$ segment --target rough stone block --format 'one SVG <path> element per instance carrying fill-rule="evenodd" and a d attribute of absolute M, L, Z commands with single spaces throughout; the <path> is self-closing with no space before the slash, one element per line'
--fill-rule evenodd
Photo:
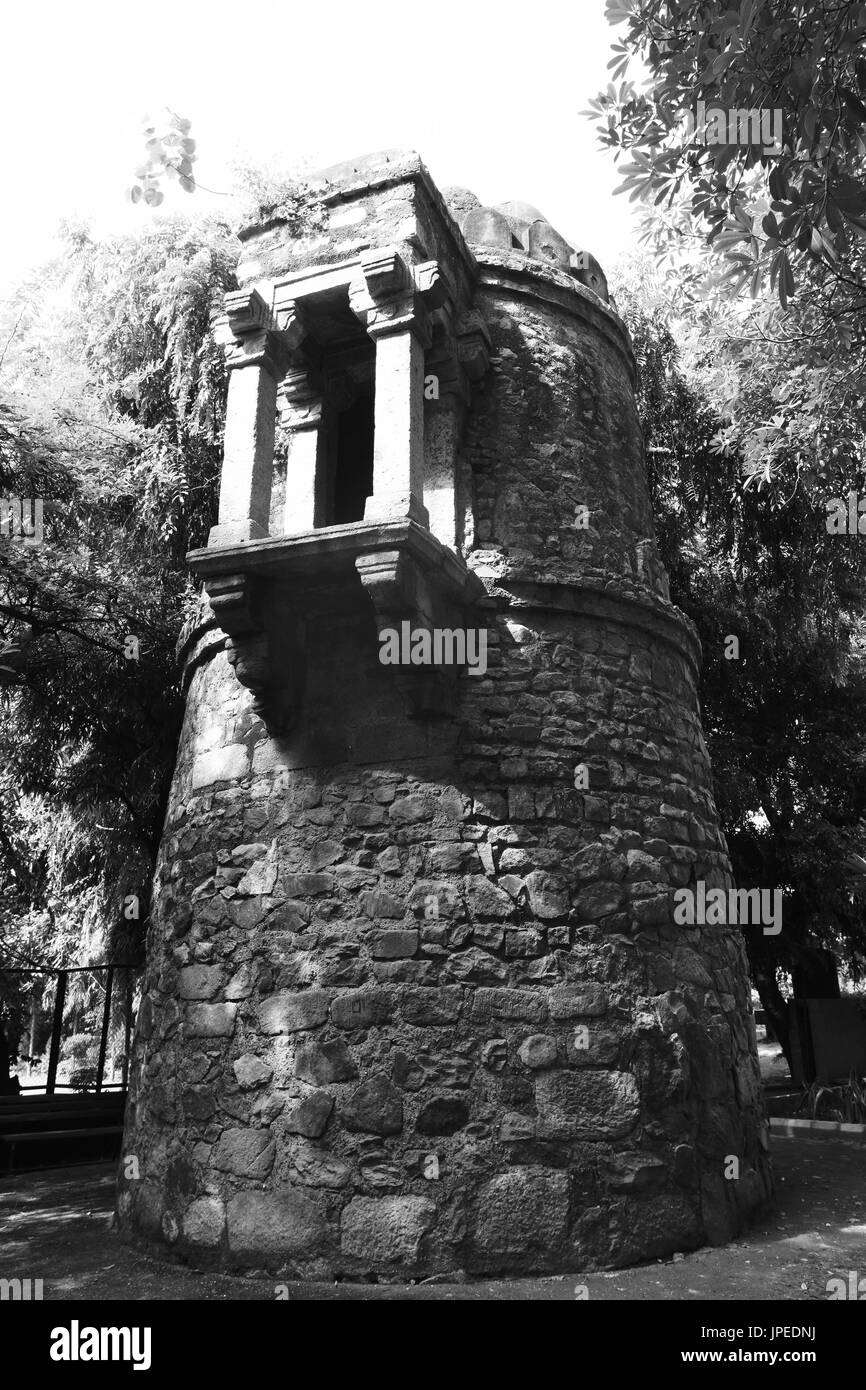
<path fill-rule="evenodd" d="M 219 782 L 235 782 L 247 776 L 249 769 L 249 751 L 244 744 L 233 744 L 225 748 L 217 749 L 200 755 L 194 761 L 192 769 L 192 787 L 196 789 Z"/>
<path fill-rule="evenodd" d="M 531 1069 L 541 1069 L 555 1066 L 557 1059 L 557 1044 L 555 1038 L 542 1034 L 534 1034 L 524 1039 L 519 1048 L 519 1056 L 524 1065 Z"/>
<path fill-rule="evenodd" d="M 417 954 L 419 942 L 419 934 L 417 930 L 394 930 L 380 932 L 374 939 L 372 945 L 372 954 L 375 959 L 391 960 L 396 959 L 411 958 Z"/>
<path fill-rule="evenodd" d="M 338 1027 L 348 1029 L 360 1029 L 384 1023 L 393 1015 L 395 1004 L 395 997 L 392 990 L 374 987 L 361 990 L 349 991 L 333 999 L 331 1006 L 331 1020 Z"/>
<path fill-rule="evenodd" d="M 422 1238 L 433 1227 L 436 1211 L 434 1203 L 428 1199 L 409 1196 L 386 1196 L 377 1198 L 355 1197 L 345 1209 L 341 1221 L 341 1245 L 344 1253 L 368 1264 L 374 1269 L 392 1266 L 412 1267 L 418 1259 Z"/>
<path fill-rule="evenodd" d="M 253 1054 L 244 1054 L 233 1063 L 233 1071 L 239 1086 L 243 1089 L 251 1089 L 267 1083 L 273 1077 L 273 1068 L 267 1063 Z"/>
<path fill-rule="evenodd" d="M 319 1138 L 324 1131 L 334 1106 L 334 1098 L 323 1090 L 318 1090 L 305 1097 L 286 1112 L 281 1122 L 286 1131 L 299 1134 L 309 1138 Z"/>
<path fill-rule="evenodd" d="M 226 1214 L 223 1201 L 216 1197 L 202 1197 L 193 1201 L 184 1214 L 181 1226 L 184 1241 L 192 1246 L 211 1250 L 217 1248 L 221 1245 L 226 1224 Z"/>
<path fill-rule="evenodd" d="M 469 1119 L 469 1106 L 466 1101 L 458 1097 L 440 1096 L 427 1101 L 420 1110 L 416 1123 L 416 1128 L 419 1133 L 434 1135 L 449 1135 L 464 1127 Z"/>
<path fill-rule="evenodd" d="M 292 1191 L 272 1194 L 245 1192 L 234 1195 L 228 1203 L 227 1216 L 228 1239 L 230 1250 L 237 1259 L 259 1264 L 263 1261 L 278 1264 L 287 1258 L 312 1255 L 326 1234 L 326 1223 L 320 1210 L 306 1194 Z"/>
<path fill-rule="evenodd" d="M 610 1139 L 622 1137 L 633 1131 L 639 1116 L 639 1096 L 634 1078 L 628 1073 L 598 1070 L 587 1070 L 579 1072 L 544 1072 L 538 1077 L 536 1094 L 539 1116 L 538 1134 L 541 1138 Z"/>
<path fill-rule="evenodd" d="M 566 1173 L 519 1167 L 490 1179 L 481 1189 L 474 1205 L 472 1225 L 472 1241 L 478 1264 L 495 1267 L 498 1260 L 507 1257 L 535 1268 L 563 1243 L 568 1227 L 568 1178 Z"/>
<path fill-rule="evenodd" d="M 305 1082 L 319 1086 L 353 1079 L 358 1076 L 358 1070 L 345 1043 L 341 1038 L 321 1043 L 317 1042 L 305 1043 L 298 1047 L 295 1057 L 294 1072 L 297 1077 Z"/>
<path fill-rule="evenodd" d="M 547 1017 L 547 1006 L 545 998 L 540 992 L 515 989 L 480 988 L 475 991 L 472 1003 L 472 1019 L 482 1022 L 493 1019 L 502 1019 L 535 1023 L 544 1023 Z"/>
<path fill-rule="evenodd" d="M 600 1016 L 608 1010 L 608 994 L 602 986 L 590 982 L 576 986 L 563 986 L 552 989 L 549 996 L 550 1017 L 556 1020 Z"/>
<path fill-rule="evenodd" d="M 178 977 L 180 998 L 192 1000 L 210 1000 L 219 991 L 224 979 L 223 969 L 218 965 L 193 965 L 180 969 Z"/>
<path fill-rule="evenodd" d="M 406 906 L 400 899 L 389 893 L 379 890 L 363 893 L 361 897 L 361 907 L 368 917 L 400 920 L 405 916 Z"/>
<path fill-rule="evenodd" d="M 315 1028 L 323 1024 L 327 1019 L 331 996 L 323 991 L 312 989 L 301 992 L 281 992 L 264 1001 L 259 1008 L 259 1022 L 263 1033 L 271 1035 Z"/>
<path fill-rule="evenodd" d="M 460 1014 L 463 998 L 463 991 L 459 986 L 427 987 L 415 987 L 407 986 L 403 991 L 401 1005 L 403 1018 L 406 1022 L 415 1026 L 440 1026 L 454 1023 Z"/>
<path fill-rule="evenodd" d="M 340 1116 L 346 1128 L 352 1131 L 374 1133 L 384 1135 L 400 1133 L 403 1121 L 403 1105 L 399 1092 L 386 1076 L 372 1076 L 357 1087 L 348 1101 L 341 1107 Z"/>
<path fill-rule="evenodd" d="M 275 1147 L 272 1135 L 265 1129 L 240 1129 L 226 1129 L 219 1138 L 213 1154 L 213 1166 L 239 1177 L 260 1180 L 266 1178 L 274 1162 Z"/>
<path fill-rule="evenodd" d="M 215 1004 L 198 1003 L 187 1006 L 185 1028 L 188 1035 L 192 1037 L 224 1037 L 232 1035 L 238 1005 L 229 1003 Z"/>

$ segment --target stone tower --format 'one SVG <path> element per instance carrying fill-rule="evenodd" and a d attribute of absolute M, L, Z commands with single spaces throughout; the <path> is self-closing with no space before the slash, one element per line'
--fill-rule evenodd
<path fill-rule="evenodd" d="M 328 170 L 312 183 L 317 229 L 296 240 L 278 218 L 245 231 L 238 282 L 219 327 L 231 371 L 219 516 L 206 548 L 189 556 L 210 601 L 182 643 L 187 709 L 157 875 L 147 972 L 137 1032 L 118 1212 L 126 1232 L 200 1266 L 265 1269 L 300 1277 L 405 1279 L 462 1269 L 474 1274 L 616 1266 L 730 1238 L 769 1194 L 769 1172 L 744 955 L 737 927 L 675 925 L 672 899 L 677 886 L 730 884 L 696 697 L 699 648 L 691 623 L 673 606 L 655 549 L 629 341 L 596 261 L 573 248 L 525 203 L 485 209 L 466 189 L 440 194 L 417 155 L 392 150 Z"/>

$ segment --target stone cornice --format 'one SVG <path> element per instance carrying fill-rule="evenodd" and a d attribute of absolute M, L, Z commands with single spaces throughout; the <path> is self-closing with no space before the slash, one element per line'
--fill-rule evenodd
<path fill-rule="evenodd" d="M 674 605 L 646 591 L 619 589 L 572 582 L 545 582 L 503 577 L 487 583 L 491 596 L 506 600 L 509 611 L 534 610 L 591 618 L 637 628 L 673 646 L 691 665 L 697 681 L 702 665 L 702 654 L 697 629 L 687 615 Z"/>

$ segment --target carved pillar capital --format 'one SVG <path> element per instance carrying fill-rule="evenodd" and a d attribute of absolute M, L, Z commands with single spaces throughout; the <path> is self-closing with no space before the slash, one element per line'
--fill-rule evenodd
<path fill-rule="evenodd" d="M 231 371 L 252 366 L 261 367 L 278 381 L 285 369 L 292 344 L 288 335 L 280 331 L 268 305 L 257 290 L 240 290 L 227 293 L 224 300 L 224 313 L 214 323 L 215 340 L 224 348 L 227 365 Z"/>
<path fill-rule="evenodd" d="M 312 380 L 306 366 L 294 365 L 287 368 L 277 390 L 277 403 L 280 421 L 283 426 L 293 430 L 317 427 L 321 424 L 323 402 L 321 392 Z"/>
<path fill-rule="evenodd" d="M 432 337 L 428 310 L 412 272 L 394 247 L 369 251 L 363 254 L 359 272 L 349 286 L 350 307 L 374 340 L 396 333 L 411 332 L 426 350 Z"/>

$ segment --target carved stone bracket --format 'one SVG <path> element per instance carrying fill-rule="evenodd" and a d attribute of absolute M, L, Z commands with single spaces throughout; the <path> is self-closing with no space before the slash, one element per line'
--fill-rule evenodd
<path fill-rule="evenodd" d="M 290 354 L 296 343 L 298 329 L 291 333 L 282 331 L 261 295 L 255 290 L 242 290 L 227 293 L 224 300 L 224 313 L 214 322 L 214 336 L 225 352 L 227 365 L 231 371 L 250 366 L 263 366 L 276 380 L 280 379 L 288 364 Z"/>
<path fill-rule="evenodd" d="M 279 623 L 270 621 L 270 607 L 267 580 L 249 574 L 235 573 L 214 575 L 206 579 L 206 590 L 216 621 L 227 636 L 226 653 L 239 682 L 253 693 L 253 710 L 265 723 L 271 735 L 285 734 L 295 725 L 303 687 L 304 675 L 303 645 L 298 625 L 287 617 L 284 605 L 278 605 Z"/>
<path fill-rule="evenodd" d="M 311 377 L 307 368 L 303 366 L 290 366 L 286 371 L 277 389 L 277 404 L 280 420 L 284 426 L 294 429 L 314 426 L 320 423 L 322 415 L 322 397 Z"/>
<path fill-rule="evenodd" d="M 480 622 L 475 604 L 486 594 L 483 586 L 472 573 L 449 561 L 457 559 L 448 553 L 448 565 L 423 563 L 419 557 L 402 548 L 358 555 L 355 562 L 356 569 L 375 610 L 377 629 L 380 640 L 387 631 L 399 633 L 406 622 L 411 632 L 456 631 Z M 393 669 L 410 714 L 416 717 L 451 715 L 456 710 L 456 683 L 460 668 L 457 664 L 412 665 L 399 663 Z"/>
<path fill-rule="evenodd" d="M 383 248 L 362 254 L 359 273 L 349 286 L 349 306 L 374 339 L 394 333 L 412 332 L 425 348 L 429 347 L 432 337 L 427 300 L 430 295 L 435 300 L 439 295 L 436 263 L 425 263 L 420 284 L 395 248 Z"/>
<path fill-rule="evenodd" d="M 288 537 L 275 537 L 218 549 L 206 548 L 189 554 L 190 568 L 203 579 L 216 622 L 229 638 L 227 653 L 239 681 L 254 693 L 254 709 L 274 734 L 284 734 L 295 725 L 305 677 L 304 630 L 298 615 L 310 582 L 320 575 L 346 575 L 353 567 L 373 604 L 378 634 L 409 621 L 412 630 L 453 630 L 487 627 L 483 617 L 489 602 L 485 586 L 459 556 L 418 523 L 405 519 L 359 526 L 358 522 Z M 448 714 L 453 707 L 459 665 L 415 665 L 390 667 L 414 715 Z"/>
<path fill-rule="evenodd" d="M 476 309 L 460 315 L 456 325 L 456 334 L 458 342 L 458 359 L 472 382 L 480 380 L 488 370 L 490 357 L 490 336 L 482 315 Z"/>

